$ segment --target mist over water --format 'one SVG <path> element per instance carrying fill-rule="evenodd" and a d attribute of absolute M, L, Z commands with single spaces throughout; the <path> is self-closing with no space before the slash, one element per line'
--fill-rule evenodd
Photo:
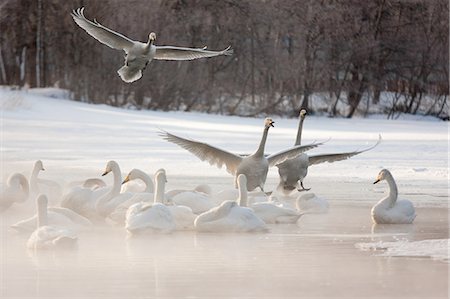
<path fill-rule="evenodd" d="M 1 215 L 1 298 L 245 298 L 310 298 L 315 296 L 340 298 L 373 296 L 378 297 L 446 297 L 448 293 L 448 263 L 444 261 L 434 261 L 427 258 L 389 258 L 378 255 L 383 251 L 362 251 L 354 247 L 355 243 L 364 242 L 434 239 L 448 238 L 448 210 L 435 208 L 417 208 L 418 217 L 413 225 L 373 226 L 370 219 L 370 205 L 354 205 L 332 201 L 328 214 L 308 214 L 301 217 L 297 224 L 283 225 L 269 225 L 271 232 L 252 234 L 177 232 L 170 234 L 146 234 L 135 237 L 128 236 L 124 228 L 105 225 L 95 227 L 79 234 L 78 248 L 70 250 L 52 250 L 30 251 L 24 246 L 30 234 L 21 235 L 11 230 L 8 225 L 29 215 L 18 208 Z"/>

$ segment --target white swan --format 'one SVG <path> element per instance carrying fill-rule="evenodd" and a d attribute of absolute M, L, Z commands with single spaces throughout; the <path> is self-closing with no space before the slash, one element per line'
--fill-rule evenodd
<path fill-rule="evenodd" d="M 73 11 L 71 15 L 75 22 L 90 35 L 102 43 L 114 49 L 126 51 L 125 65 L 117 71 L 123 81 L 130 83 L 142 78 L 142 72 L 146 67 L 149 62 L 153 59 L 162 60 L 191 60 L 201 58 L 212 57 L 222 55 L 232 55 L 233 50 L 229 47 L 221 51 L 210 51 L 205 48 L 189 48 L 169 46 L 156 46 L 153 44 L 156 39 L 156 34 L 151 32 L 147 43 L 135 41 L 102 25 L 95 20 L 93 22 L 85 18 L 84 13 L 84 7 Z"/>
<path fill-rule="evenodd" d="M 96 201 L 95 205 L 95 209 L 97 213 L 100 217 L 105 218 L 113 212 L 117 206 L 124 202 L 134 195 L 131 193 L 120 193 L 122 181 L 122 178 L 120 168 L 116 161 L 110 160 L 112 161 L 108 161 L 106 168 L 102 176 L 104 176 L 111 172 L 113 173 L 113 186 L 109 192 L 99 197 Z"/>
<path fill-rule="evenodd" d="M 99 185 L 91 181 L 87 185 L 83 183 L 83 186 L 76 186 L 69 190 L 69 192 L 64 195 L 60 205 L 65 208 L 69 209 L 93 221 L 101 221 L 102 219 L 98 214 L 96 210 L 96 203 L 98 198 L 104 195 L 112 189 L 108 187 L 95 187 Z M 95 185 L 91 185 L 91 182 Z"/>
<path fill-rule="evenodd" d="M 203 185 L 193 190 L 172 190 L 172 192 L 169 191 L 167 195 L 170 197 L 173 204 L 177 205 L 186 206 L 190 208 L 194 214 L 200 214 L 213 208 L 215 205 L 211 198 L 208 194 L 201 191 L 196 191 L 203 189 Z"/>
<path fill-rule="evenodd" d="M 23 203 L 28 199 L 29 195 L 29 184 L 27 178 L 23 175 L 19 173 L 15 173 L 9 177 L 5 187 L 1 192 L 0 197 L 0 212 L 7 210 L 9 207 L 15 203 Z"/>
<path fill-rule="evenodd" d="M 250 207 L 258 217 L 266 223 L 296 223 L 299 218 L 302 215 L 295 210 L 277 205 L 273 202 L 266 201 L 262 202 L 257 202 L 249 205 L 248 199 L 249 201 L 247 190 L 239 190 L 239 205 L 242 207 Z M 242 185 L 246 180 L 245 175 L 240 174 L 238 178 Z"/>
<path fill-rule="evenodd" d="M 326 199 L 321 197 L 316 196 L 314 193 L 306 193 L 308 194 L 303 194 L 298 196 L 296 200 L 296 206 L 299 211 L 303 213 L 318 214 L 327 213 L 329 208 L 329 205 Z"/>
<path fill-rule="evenodd" d="M 38 177 L 40 171 L 45 171 L 42 160 L 37 160 L 34 165 L 32 173 L 29 180 L 31 194 L 37 195 L 41 193 L 45 193 L 50 199 L 55 199 L 59 200 L 62 195 L 62 189 L 61 185 L 56 182 L 52 180 L 44 179 Z M 57 200 L 52 200 L 55 201 Z"/>
<path fill-rule="evenodd" d="M 265 157 L 264 150 L 269 128 L 272 127 L 274 122 L 270 118 L 266 118 L 264 122 L 264 131 L 258 148 L 255 153 L 245 157 L 231 153 L 209 145 L 208 144 L 182 138 L 167 132 L 161 132 L 161 136 L 168 141 L 174 143 L 187 150 L 203 161 L 208 161 L 211 165 L 215 165 L 220 168 L 224 164 L 228 172 L 235 176 L 235 187 L 237 184 L 237 178 L 239 174 L 244 174 L 247 178 L 247 190 L 251 191 L 258 187 L 263 191 L 268 171 L 269 166 L 274 166 L 288 159 L 296 157 L 303 152 L 316 147 L 322 143 L 318 143 L 302 146 L 297 146 Z"/>
<path fill-rule="evenodd" d="M 391 173 L 386 169 L 380 171 L 374 184 L 378 183 L 382 180 L 386 180 L 389 186 L 389 195 L 383 198 L 375 205 L 373 207 L 371 211 L 373 222 L 379 224 L 407 224 L 412 223 L 416 216 L 414 207 L 411 201 L 405 199 L 401 200 L 397 200 L 398 194 L 397 186 L 393 177 Z"/>
<path fill-rule="evenodd" d="M 174 220 L 176 225 L 176 230 L 190 230 L 194 228 L 194 222 L 197 215 L 193 213 L 192 209 L 189 207 L 181 205 L 173 205 L 172 199 L 165 196 L 165 184 L 167 183 L 167 179 L 165 170 L 161 168 L 157 175 L 158 180 L 156 180 L 157 187 L 156 189 L 160 192 L 155 192 L 155 201 L 160 202 L 165 202 L 168 204 L 168 208 L 172 214 Z"/>
<path fill-rule="evenodd" d="M 303 180 L 307 175 L 309 166 L 326 162 L 330 163 L 347 159 L 354 156 L 372 149 L 380 143 L 381 139 L 381 134 L 376 144 L 363 150 L 350 152 L 325 154 L 313 155 L 308 155 L 304 153 L 292 159 L 287 160 L 277 165 L 280 178 L 280 181 L 277 190 L 286 194 L 290 194 L 293 190 L 304 191 L 311 190 L 303 187 Z M 295 145 L 297 146 L 301 144 L 301 138 L 304 120 L 306 116 L 307 112 L 305 109 L 301 109 L 300 113 L 300 117 Z"/>
<path fill-rule="evenodd" d="M 47 207 L 47 219 L 48 225 L 65 228 L 75 231 L 85 230 L 92 227 L 92 222 L 88 219 L 70 209 L 61 207 Z M 22 232 L 31 232 L 36 229 L 39 215 L 36 213 L 34 216 L 18 222 L 10 226 L 17 231 Z"/>
<path fill-rule="evenodd" d="M 27 247 L 30 249 L 41 249 L 64 248 L 69 248 L 74 247 L 77 243 L 77 236 L 71 231 L 67 229 L 58 227 L 52 226 L 48 224 L 47 211 L 48 198 L 44 195 L 40 195 L 37 199 L 37 207 L 38 211 L 37 215 L 37 228 L 31 235 L 27 242 Z"/>
<path fill-rule="evenodd" d="M 197 231 L 204 232 L 265 232 L 269 230 L 263 220 L 256 216 L 253 210 L 247 207 L 241 207 L 237 201 L 227 200 L 217 207 L 215 207 L 208 211 L 199 215 L 195 221 L 195 227 Z M 237 179 L 239 194 L 238 202 L 245 201 L 245 197 L 247 192 L 245 175 L 240 174 Z"/>
<path fill-rule="evenodd" d="M 122 183 L 122 185 L 138 179 L 143 181 L 145 186 L 143 192 L 138 192 L 134 193 L 131 197 L 117 206 L 114 210 L 108 217 L 117 223 L 123 223 L 125 220 L 126 213 L 129 207 L 134 204 L 140 202 L 152 202 L 154 198 L 154 185 L 151 178 L 144 172 L 138 169 L 131 170 Z M 159 170 L 158 169 L 157 174 Z"/>
<path fill-rule="evenodd" d="M 177 227 L 175 220 L 169 208 L 163 203 L 164 191 L 164 184 L 166 180 L 165 173 L 161 171 L 155 174 L 155 179 L 156 187 L 154 195 L 154 203 L 143 202 L 135 203 L 129 207 L 126 214 L 125 227 L 128 232 L 132 234 L 136 234 L 144 232 L 154 232 L 169 233 L 175 230 Z"/>

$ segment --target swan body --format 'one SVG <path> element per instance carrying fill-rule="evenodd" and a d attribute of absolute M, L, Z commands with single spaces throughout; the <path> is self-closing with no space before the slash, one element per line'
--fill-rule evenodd
<path fill-rule="evenodd" d="M 296 206 L 299 211 L 303 213 L 319 214 L 326 213 L 328 212 L 329 206 L 329 205 L 326 199 L 317 196 L 313 193 L 306 193 L 308 194 L 303 194 L 297 197 L 296 202 Z"/>
<path fill-rule="evenodd" d="M 301 215 L 296 210 L 284 207 L 277 205 L 273 202 L 263 201 L 265 202 L 257 202 L 250 205 L 249 206 L 248 195 L 245 189 L 244 191 L 240 191 L 239 198 L 239 207 L 249 207 L 252 209 L 256 216 L 260 218 L 263 222 L 268 223 L 296 223 Z M 241 180 L 246 177 L 241 174 L 239 177 Z"/>
<path fill-rule="evenodd" d="M 47 216 L 47 221 L 50 226 L 66 228 L 75 231 L 85 230 L 86 229 L 92 227 L 92 222 L 88 219 L 78 214 L 70 209 L 59 207 L 48 207 Z M 38 220 L 38 214 L 35 214 L 34 216 L 18 222 L 10 227 L 20 232 L 31 232 L 36 229 Z"/>
<path fill-rule="evenodd" d="M 6 210 L 15 203 L 23 203 L 28 199 L 29 195 L 29 184 L 27 178 L 23 175 L 19 173 L 15 173 L 9 177 L 5 187 L 0 194 L 0 212 Z"/>
<path fill-rule="evenodd" d="M 140 192 L 134 193 L 130 198 L 123 202 L 119 204 L 109 216 L 109 218 L 118 223 L 123 223 L 125 220 L 126 213 L 129 207 L 135 203 L 144 202 L 152 202 L 154 198 L 154 185 L 150 177 L 144 172 L 138 169 L 131 170 L 122 183 L 123 185 L 138 179 L 144 183 L 144 189 Z"/>
<path fill-rule="evenodd" d="M 194 191 L 187 191 L 177 194 L 172 197 L 172 202 L 176 205 L 189 207 L 194 214 L 200 214 L 213 208 L 215 205 L 207 195 L 203 193 Z"/>
<path fill-rule="evenodd" d="M 52 226 L 48 224 L 47 211 L 48 198 L 44 195 L 40 195 L 37 199 L 38 212 L 37 215 L 37 229 L 32 233 L 27 242 L 27 248 L 36 250 L 45 249 L 68 248 L 76 247 L 77 241 L 77 236 L 73 232 L 68 229 L 60 227 Z"/>
<path fill-rule="evenodd" d="M 244 174 L 247 178 L 247 190 L 251 191 L 259 187 L 264 192 L 264 186 L 267 176 L 269 166 L 274 166 L 288 159 L 296 157 L 303 152 L 318 146 L 320 143 L 303 146 L 297 146 L 265 157 L 264 151 L 269 129 L 274 123 L 272 119 L 266 118 L 264 122 L 264 128 L 262 137 L 258 148 L 253 154 L 246 156 L 240 156 L 209 145 L 208 144 L 195 141 L 176 136 L 167 132 L 160 132 L 163 139 L 176 144 L 192 153 L 203 161 L 206 160 L 212 165 L 218 166 L 219 168 L 225 165 L 228 172 L 234 175 L 235 179 L 235 188 L 237 185 L 237 178 L 240 174 Z"/>
<path fill-rule="evenodd" d="M 386 169 L 380 171 L 374 184 L 375 184 L 383 180 L 387 181 L 389 188 L 389 194 L 385 197 L 380 200 L 376 205 L 374 205 L 371 211 L 373 222 L 377 224 L 409 224 L 413 222 L 416 216 L 415 209 L 411 201 L 405 199 L 401 200 L 398 199 L 398 193 L 397 186 L 393 177 L 391 173 Z"/>
<path fill-rule="evenodd" d="M 252 209 L 240 206 L 237 201 L 228 200 L 206 212 L 199 215 L 195 220 L 195 227 L 197 231 L 204 232 L 266 232 L 269 230 L 263 220 L 256 216 Z M 239 196 L 238 201 L 240 202 L 245 196 L 247 192 L 247 184 L 245 175 L 240 174 L 237 179 L 239 191 Z"/>
<path fill-rule="evenodd" d="M 108 187 L 101 187 L 92 181 L 92 186 L 90 182 L 85 181 L 88 183 L 81 186 L 76 186 L 72 188 L 69 192 L 64 195 L 60 205 L 65 208 L 69 209 L 91 220 L 98 220 L 100 219 L 97 213 L 96 208 L 96 200 L 112 190 Z"/>
<path fill-rule="evenodd" d="M 84 13 L 84 8 L 79 8 L 71 13 L 71 15 L 76 24 L 86 31 L 90 35 L 97 40 L 113 49 L 122 50 L 126 53 L 125 60 L 125 65 L 117 71 L 122 80 L 128 83 L 134 82 L 142 77 L 142 73 L 149 62 L 154 59 L 161 60 L 190 60 L 217 56 L 222 55 L 232 55 L 233 50 L 229 47 L 221 51 L 210 51 L 205 48 L 189 48 L 170 46 L 159 46 L 153 45 L 157 35 L 153 32 L 149 34 L 149 38 L 147 43 L 132 40 L 125 36 L 102 25 L 95 20 L 93 22 L 85 18 Z"/>
<path fill-rule="evenodd" d="M 372 149 L 378 145 L 381 140 L 381 135 L 376 144 L 363 150 L 350 152 L 325 154 L 313 155 L 308 155 L 303 153 L 294 158 L 285 161 L 277 165 L 280 179 L 277 190 L 286 194 L 290 194 L 293 190 L 304 191 L 311 190 L 303 187 L 303 180 L 307 175 L 309 166 L 327 162 L 330 163 L 347 159 Z M 301 145 L 301 140 L 303 125 L 307 112 L 305 109 L 301 109 L 300 113 L 300 117 L 295 144 L 295 146 Z"/>
<path fill-rule="evenodd" d="M 125 226 L 126 229 L 129 233 L 134 234 L 145 232 L 152 232 L 169 233 L 177 229 L 177 224 L 171 211 L 163 202 L 164 192 L 164 184 L 166 180 L 165 172 L 159 171 L 155 174 L 156 189 L 155 190 L 153 203 L 143 202 L 139 202 L 134 204 L 129 207 L 126 213 Z"/>

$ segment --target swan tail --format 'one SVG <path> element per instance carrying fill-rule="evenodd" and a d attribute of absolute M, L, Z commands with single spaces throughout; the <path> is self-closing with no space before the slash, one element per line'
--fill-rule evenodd
<path fill-rule="evenodd" d="M 126 83 L 131 83 L 138 80 L 142 77 L 142 70 L 134 68 L 124 65 L 124 66 L 120 68 L 117 72 L 123 81 L 128 82 Z"/>

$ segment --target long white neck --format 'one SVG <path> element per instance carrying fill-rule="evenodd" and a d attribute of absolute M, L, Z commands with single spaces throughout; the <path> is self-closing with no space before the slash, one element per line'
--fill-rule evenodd
<path fill-rule="evenodd" d="M 299 122 L 297 134 L 296 138 L 295 145 L 301 145 L 301 138 L 302 134 L 303 124 L 305 118 L 304 116 L 300 116 L 300 120 Z"/>
<path fill-rule="evenodd" d="M 24 175 L 17 173 L 15 174 L 9 178 L 8 183 L 9 186 L 13 186 L 12 185 L 16 186 L 20 186 L 21 189 L 24 195 L 26 195 L 27 198 L 29 194 L 29 184 L 27 179 Z"/>
<path fill-rule="evenodd" d="M 386 199 L 390 207 L 392 207 L 395 205 L 398 195 L 398 191 L 396 183 L 393 177 L 389 172 L 387 175 L 386 173 L 385 179 L 387 182 L 389 186 L 389 193 L 387 198 Z"/>
<path fill-rule="evenodd" d="M 39 197 L 37 201 L 37 206 L 38 210 L 37 217 L 37 226 L 40 227 L 47 225 L 48 225 L 48 221 L 47 204 L 47 198 L 43 197 Z"/>
<path fill-rule="evenodd" d="M 110 191 L 100 198 L 98 200 L 96 204 L 96 210 L 102 215 L 107 203 L 113 198 L 120 194 L 121 186 L 122 181 L 120 167 L 115 162 L 111 167 L 111 171 L 113 174 L 113 185 Z"/>
<path fill-rule="evenodd" d="M 164 203 L 165 185 L 165 179 L 161 177 L 156 177 L 156 187 L 154 195 L 154 203 Z"/>
<path fill-rule="evenodd" d="M 136 177 L 142 180 L 146 186 L 144 192 L 151 193 L 155 192 L 154 191 L 154 185 L 152 180 L 151 177 L 141 170 L 136 169 L 134 170 L 136 173 Z"/>
<path fill-rule="evenodd" d="M 30 186 L 34 193 L 39 191 L 39 189 L 37 181 L 38 175 L 41 169 L 38 166 L 37 168 L 37 164 L 35 164 L 30 178 Z"/>
<path fill-rule="evenodd" d="M 24 199 L 26 200 L 28 198 L 29 194 L 29 185 L 28 181 L 26 177 L 22 175 L 18 176 L 20 186 L 21 186 L 22 191 L 26 197 Z"/>
<path fill-rule="evenodd" d="M 241 207 L 247 207 L 248 205 L 248 193 L 246 184 L 238 184 L 239 192 L 238 202 Z"/>
<path fill-rule="evenodd" d="M 265 126 L 263 133 L 262 138 L 260 142 L 259 146 L 257 150 L 253 155 L 256 156 L 263 157 L 264 155 L 264 151 L 267 138 L 268 134 L 268 133 L 270 126 Z"/>

